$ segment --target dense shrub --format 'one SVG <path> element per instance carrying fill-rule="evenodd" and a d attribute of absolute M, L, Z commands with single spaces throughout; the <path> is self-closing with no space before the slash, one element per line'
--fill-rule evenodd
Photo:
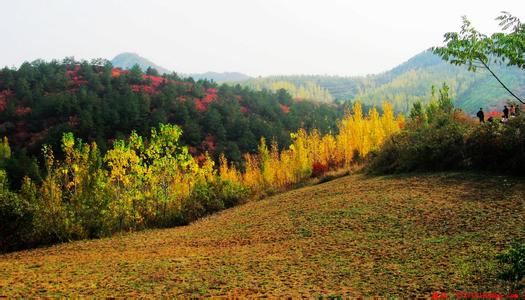
<path fill-rule="evenodd" d="M 407 127 L 400 133 L 391 137 L 380 150 L 371 154 L 369 158 L 368 170 L 374 173 L 392 173 L 416 171 L 471 170 L 493 171 L 517 175 L 525 175 L 525 116 L 512 117 L 507 123 L 501 123 L 497 121 L 479 124 L 459 111 L 448 113 L 434 109 L 431 119 L 419 106 L 411 112 L 412 119 Z"/>
<path fill-rule="evenodd" d="M 217 197 L 222 200 L 225 208 L 229 208 L 241 203 L 248 195 L 248 189 L 244 186 L 242 184 L 230 181 L 221 180 L 217 180 L 215 183 L 217 192 Z"/>
<path fill-rule="evenodd" d="M 391 137 L 380 150 L 370 155 L 368 169 L 373 172 L 382 173 L 389 173 L 419 171 L 438 171 L 463 168 L 465 163 L 465 140 L 472 125 L 471 118 L 467 116 L 460 110 L 454 109 L 453 102 L 449 95 L 449 87 L 444 83 L 437 96 L 432 86 L 432 98 L 427 106 L 423 106 L 421 102 L 415 102 L 409 114 L 410 119 L 405 129 L 398 134 Z"/>
<path fill-rule="evenodd" d="M 525 171 L 525 117 L 521 117 L 511 118 L 508 123 L 504 124 L 496 122 L 489 122 L 476 127 L 467 138 L 466 145 L 466 152 L 471 168 L 478 170 L 496 171 L 518 175 L 523 175 Z"/>
<path fill-rule="evenodd" d="M 8 190 L 8 184 L 5 171 L 0 170 L 0 250 L 16 250 L 19 244 L 29 243 L 32 234 L 33 214 L 30 203 L 29 203 L 23 198 Z"/>
<path fill-rule="evenodd" d="M 229 181 L 225 181 L 218 178 L 211 182 L 200 182 L 194 187 L 193 191 L 187 200 L 183 203 L 182 213 L 184 222 L 188 223 L 207 215 L 233 206 L 237 204 L 248 195 L 248 190 L 240 184 Z"/>
<path fill-rule="evenodd" d="M 438 122 L 427 126 L 407 129 L 399 134 L 391 137 L 380 150 L 372 155 L 371 163 L 369 168 L 375 172 L 386 173 L 406 172 L 415 171 L 437 171 L 464 168 L 465 159 L 465 138 L 468 134 L 469 130 L 468 126 L 451 118 L 443 118 Z"/>

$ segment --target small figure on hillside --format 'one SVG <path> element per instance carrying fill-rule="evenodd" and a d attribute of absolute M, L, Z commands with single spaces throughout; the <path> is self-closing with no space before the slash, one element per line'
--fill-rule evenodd
<path fill-rule="evenodd" d="M 512 104 L 510 108 L 510 115 L 511 117 L 515 117 L 516 115 L 516 108 L 514 104 Z"/>
<path fill-rule="evenodd" d="M 494 120 L 493 116 L 491 116 L 488 118 L 488 122 L 492 123 Z"/>
<path fill-rule="evenodd" d="M 484 119 L 484 114 L 482 110 L 482 108 L 480 108 L 476 116 L 479 118 L 480 123 L 484 123 L 485 122 Z"/>
<path fill-rule="evenodd" d="M 505 104 L 503 111 L 503 117 L 507 119 L 508 119 L 509 115 L 509 110 L 507 106 Z"/>

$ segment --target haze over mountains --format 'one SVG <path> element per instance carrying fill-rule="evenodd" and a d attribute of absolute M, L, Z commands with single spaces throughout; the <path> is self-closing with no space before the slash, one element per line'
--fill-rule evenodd
<path fill-rule="evenodd" d="M 125 69 L 129 69 L 136 64 L 145 72 L 149 67 L 156 69 L 160 74 L 166 74 L 174 72 L 168 69 L 158 65 L 148 59 L 141 56 L 135 53 L 127 52 L 119 54 L 112 59 L 111 62 L 114 66 Z M 238 72 L 206 72 L 204 73 L 192 73 L 186 74 L 180 73 L 180 75 L 187 77 L 191 77 L 196 80 L 203 79 L 213 80 L 218 83 L 237 81 L 242 81 L 250 79 L 252 77 L 242 73 Z"/>
<path fill-rule="evenodd" d="M 427 102 L 431 97 L 431 86 L 438 88 L 444 83 L 449 86 L 456 105 L 469 113 L 473 113 L 482 106 L 488 110 L 499 110 L 502 105 L 511 99 L 507 93 L 487 71 L 479 70 L 475 73 L 469 71 L 464 67 L 452 66 L 430 52 L 425 51 L 392 69 L 383 73 L 373 75 L 349 77 L 342 76 L 310 75 L 271 76 L 254 78 L 242 73 L 234 72 L 210 72 L 198 74 L 180 74 L 196 79 L 206 79 L 221 83 L 239 83 L 257 89 L 265 89 L 276 90 L 283 88 L 288 90 L 295 99 L 325 102 L 353 100 L 357 99 L 367 105 L 373 105 L 380 106 L 383 101 L 392 102 L 396 111 L 408 111 L 413 103 L 417 101 Z M 132 53 L 123 53 L 118 55 L 111 61 L 115 67 L 130 68 L 136 63 L 145 71 L 149 66 L 156 69 L 161 73 L 169 73 L 167 69 L 159 66 L 149 60 Z M 517 68 L 511 68 L 503 66 L 495 66 L 496 72 L 510 88 L 519 94 L 525 94 L 525 79 Z"/>

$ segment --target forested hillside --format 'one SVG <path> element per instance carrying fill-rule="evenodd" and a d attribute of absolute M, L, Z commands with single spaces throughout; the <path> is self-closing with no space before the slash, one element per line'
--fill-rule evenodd
<path fill-rule="evenodd" d="M 431 97 L 431 86 L 439 87 L 445 82 L 450 88 L 450 92 L 455 101 L 455 105 L 469 113 L 475 113 L 481 106 L 488 110 L 499 110 L 506 101 L 511 99 L 508 94 L 489 73 L 479 70 L 475 73 L 469 71 L 464 67 L 460 67 L 449 64 L 430 52 L 426 51 L 417 55 L 389 71 L 380 74 L 363 77 L 349 77 L 310 75 L 288 76 L 272 76 L 248 80 L 243 84 L 260 89 L 264 88 L 273 89 L 273 86 L 286 88 L 295 98 L 306 98 L 316 101 L 330 101 L 334 99 L 338 101 L 353 100 L 358 100 L 364 104 L 379 106 L 384 100 L 393 104 L 396 111 L 408 112 L 413 103 L 417 101 L 427 102 Z M 496 72 L 513 90 L 525 95 L 525 76 L 515 67 L 496 67 Z"/>
<path fill-rule="evenodd" d="M 275 89 L 279 87 L 283 87 L 295 97 L 319 102 L 336 100 L 342 102 L 354 98 L 364 87 L 366 80 L 360 77 L 347 77 L 333 76 L 311 75 L 285 75 L 281 76 L 273 76 L 261 77 L 241 82 L 241 84 L 258 89 Z"/>
<path fill-rule="evenodd" d="M 450 88 L 450 94 L 454 101 L 455 106 L 460 108 L 473 115 L 481 106 L 488 110 L 500 110 L 507 101 L 512 100 L 509 95 L 489 73 L 480 69 L 476 72 L 469 72 L 466 67 L 455 66 L 443 61 L 438 57 L 430 52 L 423 52 L 397 67 L 385 73 L 373 76 L 366 87 L 356 95 L 356 99 L 368 104 L 376 104 L 386 100 L 392 103 L 396 110 L 407 112 L 415 101 L 420 101 L 424 102 L 431 98 L 431 86 L 439 87 L 445 82 Z M 511 88 L 519 93 L 525 93 L 525 78 L 520 70 L 515 67 L 496 66 L 495 71 Z"/>
<path fill-rule="evenodd" d="M 306 129 L 317 128 L 323 133 L 336 129 L 336 122 L 342 115 L 344 110 L 336 105 L 316 104 L 309 102 L 297 102 L 285 91 L 256 91 L 240 86 L 218 85 L 212 82 L 181 78 L 175 74 L 160 76 L 152 69 L 145 73 L 137 66 L 129 70 L 119 69 L 104 61 L 82 62 L 67 59 L 62 61 L 24 63 L 19 69 L 4 68 L 0 73 L 0 137 L 6 136 L 14 153 L 10 165 L 6 167 L 11 177 L 10 183 L 19 183 L 22 175 L 29 175 L 37 180 L 39 176 L 35 161 L 30 157 L 41 157 L 42 146 L 48 143 L 58 154 L 63 133 L 70 132 L 87 142 L 95 141 L 102 152 L 106 151 L 115 138 L 125 138 L 133 131 L 143 135 L 162 122 L 180 125 L 183 131 L 181 142 L 189 147 L 191 155 L 200 155 L 207 152 L 216 159 L 223 152 L 230 161 L 239 162 L 242 154 L 256 151 L 260 137 L 275 139 L 283 148 L 290 143 L 290 133 L 301 127 Z"/>
<path fill-rule="evenodd" d="M 267 90 L 276 91 L 282 89 L 284 89 L 290 93 L 295 100 L 307 100 L 317 102 L 331 103 L 334 99 L 328 89 L 322 87 L 313 80 L 309 80 L 307 76 L 300 76 L 296 77 L 290 76 L 273 76 L 271 77 L 259 78 L 246 81 L 243 84 L 251 88 L 258 90 Z"/>

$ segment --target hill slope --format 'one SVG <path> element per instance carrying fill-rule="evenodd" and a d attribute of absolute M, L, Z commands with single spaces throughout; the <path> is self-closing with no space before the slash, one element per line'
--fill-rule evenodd
<path fill-rule="evenodd" d="M 308 80 L 309 76 L 298 76 L 299 80 L 293 80 L 294 76 L 270 76 L 272 77 L 256 78 L 242 82 L 242 84 L 257 90 L 267 90 L 276 91 L 283 89 L 290 93 L 295 100 L 306 100 L 315 102 L 328 103 L 333 102 L 333 97 L 327 89 L 320 86 L 319 84 L 312 80 Z"/>
<path fill-rule="evenodd" d="M 525 240 L 524 212 L 525 182 L 507 178 L 444 174 L 387 178 L 345 177 L 323 184 L 302 188 L 228 210 L 186 227 L 129 234 L 107 239 L 76 242 L 40 249 L 0 255 L 0 296 L 54 296 L 58 295 L 109 296 L 178 296 L 203 295 L 255 296 L 342 295 L 420 295 L 429 297 L 433 291 L 488 291 L 506 293 L 506 289 L 495 280 L 496 266 L 494 256 L 514 239 Z"/>
<path fill-rule="evenodd" d="M 479 69 L 475 72 L 469 72 L 466 67 L 451 65 L 430 52 L 426 51 L 419 54 L 389 71 L 381 74 L 371 76 L 369 81 L 356 96 L 367 104 L 377 104 L 385 100 L 391 101 L 399 111 L 408 111 L 412 103 L 418 100 L 425 102 L 431 97 L 431 86 L 438 88 L 445 82 L 451 89 L 451 94 L 455 101 L 455 105 L 470 113 L 475 113 L 481 106 L 488 110 L 501 110 L 504 104 L 512 98 L 486 70 Z M 524 71 L 515 67 L 493 66 L 496 74 L 512 89 L 520 94 L 525 94 L 525 80 Z"/>

